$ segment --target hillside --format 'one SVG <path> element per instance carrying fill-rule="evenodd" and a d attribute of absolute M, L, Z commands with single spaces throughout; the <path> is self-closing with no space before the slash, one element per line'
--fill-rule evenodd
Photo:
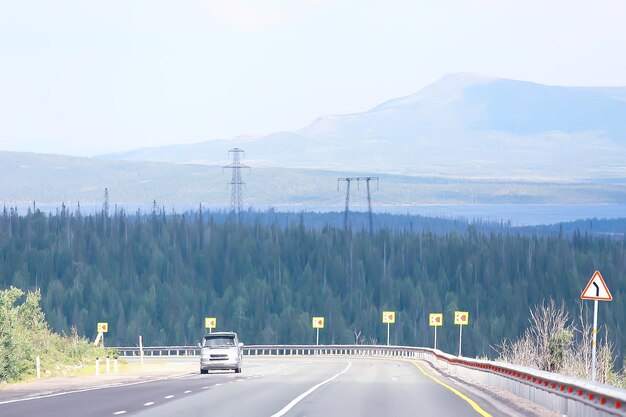
<path fill-rule="evenodd" d="M 226 185 L 230 180 L 230 173 L 217 166 L 131 161 L 112 161 L 39 154 L 0 152 L 0 200 L 6 206 L 17 206 L 23 209 L 35 202 L 39 207 L 55 210 L 63 203 L 73 208 L 80 204 L 84 209 L 102 206 L 105 187 L 109 190 L 111 206 L 120 205 L 132 210 L 137 207 L 151 208 L 153 201 L 179 212 L 189 208 L 197 208 L 200 203 L 205 207 L 228 209 L 230 201 L 230 190 Z M 412 212 L 415 205 L 503 204 L 626 204 L 626 180 L 562 182 L 534 181 L 517 181 L 502 179 L 466 179 L 424 176 L 381 175 L 380 186 L 372 189 L 374 209 L 379 212 Z M 345 191 L 338 188 L 337 178 L 347 175 L 362 175 L 362 172 L 343 172 L 309 169 L 258 167 L 254 166 L 249 172 L 244 172 L 244 205 L 263 209 L 270 207 L 285 211 L 313 210 L 318 211 L 341 211 L 344 205 Z M 366 197 L 363 187 L 352 189 L 352 208 L 362 211 L 366 206 Z M 426 214 L 433 212 L 427 207 Z"/>
<path fill-rule="evenodd" d="M 0 289 L 14 286 L 25 289 L 41 288 L 43 310 L 54 331 L 66 332 L 75 325 L 80 333 L 94 338 L 97 321 L 109 322 L 108 342 L 117 345 L 134 345 L 139 334 L 147 345 L 194 344 L 202 334 L 203 317 L 217 317 L 219 329 L 237 330 L 245 343 L 313 343 L 314 337 L 310 320 L 313 315 L 326 316 L 326 327 L 320 334 L 320 343 L 354 343 L 354 331 L 361 331 L 365 344 L 385 340 L 386 329 L 380 321 L 382 310 L 396 310 L 398 319 L 392 330 L 392 344 L 427 346 L 432 344 L 432 331 L 427 325 L 428 312 L 444 312 L 444 326 L 439 334 L 439 347 L 448 352 L 455 352 L 457 330 L 449 321 L 455 308 L 470 311 L 470 324 L 463 333 L 466 356 L 495 354 L 491 347 L 505 338 L 516 338 L 528 324 L 528 309 L 549 297 L 564 302 L 571 314 L 576 316 L 579 293 L 593 271 L 600 268 L 614 297 L 613 303 L 601 303 L 600 314 L 619 355 L 624 351 L 626 340 L 624 294 L 626 290 L 626 256 L 623 240 L 577 232 L 569 236 L 526 236 L 498 233 L 481 233 L 471 226 L 462 231 L 439 234 L 423 231 L 382 229 L 374 233 L 345 231 L 333 227 L 311 230 L 298 223 L 285 227 L 255 221 L 248 224 L 219 221 L 207 212 L 171 216 L 159 211 L 146 216 L 120 213 L 84 216 L 64 210 L 50 217 L 38 212 L 21 217 L 12 212 L 0 213 L 0 258 L 11 260 L 0 264 Z"/>
<path fill-rule="evenodd" d="M 194 144 L 153 148 L 102 156 L 106 159 L 216 164 L 222 161 L 229 148 L 237 146 L 246 150 L 249 162 L 256 166 L 299 167 L 429 176 L 459 176 L 468 178 L 551 179 L 566 180 L 625 176 L 626 168 L 622 162 L 626 156 L 626 87 L 563 87 L 467 74 L 456 74 L 446 76 L 415 94 L 388 101 L 362 113 L 322 116 L 306 127 L 295 132 L 280 132 L 261 137 L 240 137 L 227 140 L 215 140 Z"/>

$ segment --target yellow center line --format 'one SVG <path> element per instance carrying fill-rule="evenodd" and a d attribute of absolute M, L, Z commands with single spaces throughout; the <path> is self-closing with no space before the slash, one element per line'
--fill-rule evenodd
<path fill-rule="evenodd" d="M 435 377 L 424 371 L 424 369 L 417 363 L 413 361 L 410 361 L 413 365 L 417 367 L 420 372 L 437 383 L 451 391 L 469 404 L 470 404 L 473 409 L 478 413 L 484 417 L 493 417 L 485 411 L 474 401 L 456 389 L 446 384 Z"/>

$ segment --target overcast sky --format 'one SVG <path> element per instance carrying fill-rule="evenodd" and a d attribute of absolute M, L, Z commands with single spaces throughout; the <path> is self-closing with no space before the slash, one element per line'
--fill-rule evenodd
<path fill-rule="evenodd" d="M 448 73 L 468 72 L 561 85 L 626 85 L 626 2 L 622 0 L 410 0 L 404 1 L 334 0 L 121 0 L 94 1 L 42 0 L 0 0 L 0 150 L 43 152 L 86 156 L 143 147 L 226 138 L 241 134 L 261 134 L 302 128 L 320 115 L 363 111 L 391 98 L 411 94 Z"/>

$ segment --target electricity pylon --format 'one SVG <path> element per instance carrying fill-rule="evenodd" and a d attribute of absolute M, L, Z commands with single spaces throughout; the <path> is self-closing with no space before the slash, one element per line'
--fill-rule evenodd
<path fill-rule="evenodd" d="M 241 168 L 250 168 L 249 166 L 245 165 L 240 162 L 240 154 L 246 154 L 241 148 L 234 148 L 229 151 L 229 155 L 232 154 L 232 163 L 228 165 L 223 166 L 223 169 L 231 169 L 232 171 L 231 182 L 227 184 L 231 186 L 231 211 L 237 215 L 240 216 L 243 206 L 243 197 L 242 188 L 245 184 L 241 177 Z"/>
<path fill-rule="evenodd" d="M 348 219 L 350 196 L 351 182 L 356 181 L 358 189 L 360 181 L 366 181 L 367 196 L 368 208 L 369 224 L 370 234 L 373 230 L 373 218 L 371 202 L 371 196 L 370 181 L 376 181 L 378 190 L 379 184 L 379 177 L 339 177 L 338 180 L 338 189 L 340 182 L 346 182 L 346 195 L 345 199 L 344 222 L 344 227 L 347 231 L 348 227 Z"/>

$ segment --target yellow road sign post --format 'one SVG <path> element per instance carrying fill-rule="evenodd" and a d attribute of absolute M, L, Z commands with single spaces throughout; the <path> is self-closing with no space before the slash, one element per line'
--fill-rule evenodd
<path fill-rule="evenodd" d="M 98 322 L 97 325 L 97 334 L 96 339 L 94 343 L 95 346 L 102 344 L 103 348 L 104 346 L 104 333 L 108 333 L 108 323 L 106 322 Z"/>
<path fill-rule="evenodd" d="M 442 313 L 430 313 L 429 316 L 429 326 L 434 327 L 434 349 L 437 349 L 437 327 L 438 327 L 442 326 L 443 322 Z"/>
<path fill-rule="evenodd" d="M 216 327 L 216 318 L 212 317 L 206 317 L 205 320 L 205 329 L 209 329 L 209 333 L 212 333 L 212 329 L 215 329 Z"/>
<path fill-rule="evenodd" d="M 394 311 L 383 311 L 383 313 L 382 320 L 384 324 L 387 324 L 387 346 L 391 345 L 390 344 L 390 324 L 395 324 L 395 320 L 396 316 Z"/>
<path fill-rule="evenodd" d="M 454 316 L 454 324 L 459 326 L 459 338 L 458 357 L 462 356 L 462 331 L 463 325 L 467 325 L 469 322 L 469 316 L 468 312 L 460 311 L 455 311 Z"/>
<path fill-rule="evenodd" d="M 312 320 L 312 327 L 317 330 L 316 331 L 316 345 L 319 345 L 319 330 L 324 327 L 324 317 L 313 317 Z"/>

